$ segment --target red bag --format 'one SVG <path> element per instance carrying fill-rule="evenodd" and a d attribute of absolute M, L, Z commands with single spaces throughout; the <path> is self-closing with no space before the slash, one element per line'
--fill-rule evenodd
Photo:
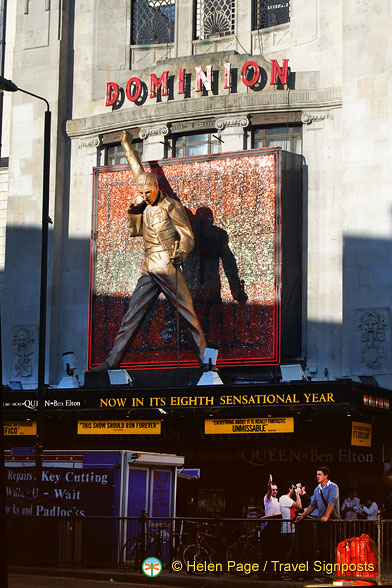
<path fill-rule="evenodd" d="M 337 577 L 342 578 L 354 577 L 369 578 L 374 578 L 378 576 L 377 561 L 377 547 L 375 542 L 366 534 L 362 534 L 361 536 L 348 539 L 342 541 L 338 544 L 337 549 L 336 560 L 340 567 L 337 570 Z M 373 583 L 362 582 L 358 580 L 354 582 L 357 585 L 373 585 Z"/>

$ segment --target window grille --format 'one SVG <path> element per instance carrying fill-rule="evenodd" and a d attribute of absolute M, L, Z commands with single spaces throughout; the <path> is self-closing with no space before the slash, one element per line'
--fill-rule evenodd
<path fill-rule="evenodd" d="M 257 30 L 275 26 L 284 23 L 289 22 L 290 18 L 290 0 L 254 0 L 254 29 Z"/>
<path fill-rule="evenodd" d="M 132 36 L 131 43 L 134 45 L 156 44 L 163 43 L 170 43 L 174 41 L 175 7 L 175 0 L 133 0 L 132 5 Z"/>
<path fill-rule="evenodd" d="M 195 26 L 195 39 L 206 39 L 217 36 L 221 37 L 234 34 L 235 30 L 235 0 L 196 0 L 195 11 L 196 11 Z"/>

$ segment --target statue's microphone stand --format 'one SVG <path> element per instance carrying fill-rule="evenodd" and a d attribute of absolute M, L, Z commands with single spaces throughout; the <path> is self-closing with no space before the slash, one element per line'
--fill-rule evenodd
<path fill-rule="evenodd" d="M 179 329 L 179 318 L 178 295 L 178 268 L 179 267 L 175 266 L 175 283 L 176 305 L 176 336 L 177 358 L 177 369 L 181 368 L 180 367 L 180 352 Z M 179 241 L 176 240 L 174 244 L 173 255 L 173 260 L 177 256 L 179 244 Z"/>

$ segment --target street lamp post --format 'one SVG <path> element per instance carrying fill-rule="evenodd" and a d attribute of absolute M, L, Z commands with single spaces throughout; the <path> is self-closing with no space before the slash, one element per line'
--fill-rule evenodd
<path fill-rule="evenodd" d="M 43 442 L 44 409 L 45 395 L 45 362 L 46 340 L 46 316 L 47 294 L 47 279 L 48 271 L 47 267 L 48 253 L 48 228 L 50 220 L 49 215 L 50 159 L 51 110 L 48 101 L 43 97 L 18 87 L 12 81 L 0 76 L 0 91 L 14 92 L 19 91 L 42 101 L 46 104 L 44 126 L 43 181 L 42 204 L 41 272 L 40 287 L 39 337 L 38 366 L 38 386 L 37 393 L 38 395 L 37 418 L 36 455 L 36 466 L 38 470 L 42 468 Z"/>

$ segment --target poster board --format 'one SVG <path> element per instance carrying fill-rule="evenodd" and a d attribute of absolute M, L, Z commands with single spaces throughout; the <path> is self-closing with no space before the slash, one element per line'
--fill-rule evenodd
<path fill-rule="evenodd" d="M 218 366 L 271 365 L 280 363 L 281 235 L 280 211 L 281 197 L 281 149 L 275 148 L 197 157 L 173 159 L 150 163 L 151 170 L 157 175 L 162 192 L 181 201 L 189 217 L 195 236 L 195 247 L 185 261 L 184 272 L 204 334 L 209 345 L 219 347 Z M 126 217 L 127 208 L 137 193 L 132 174 L 127 165 L 94 169 L 94 205 L 91 249 L 89 335 L 88 361 L 90 367 L 104 360 L 111 348 L 141 271 L 143 256 L 143 237 L 130 237 Z M 132 369 L 176 368 L 175 311 L 162 294 L 145 319 L 139 332 L 125 356 L 121 367 Z M 184 331 L 180 331 L 180 368 L 197 367 L 197 362 Z"/>

